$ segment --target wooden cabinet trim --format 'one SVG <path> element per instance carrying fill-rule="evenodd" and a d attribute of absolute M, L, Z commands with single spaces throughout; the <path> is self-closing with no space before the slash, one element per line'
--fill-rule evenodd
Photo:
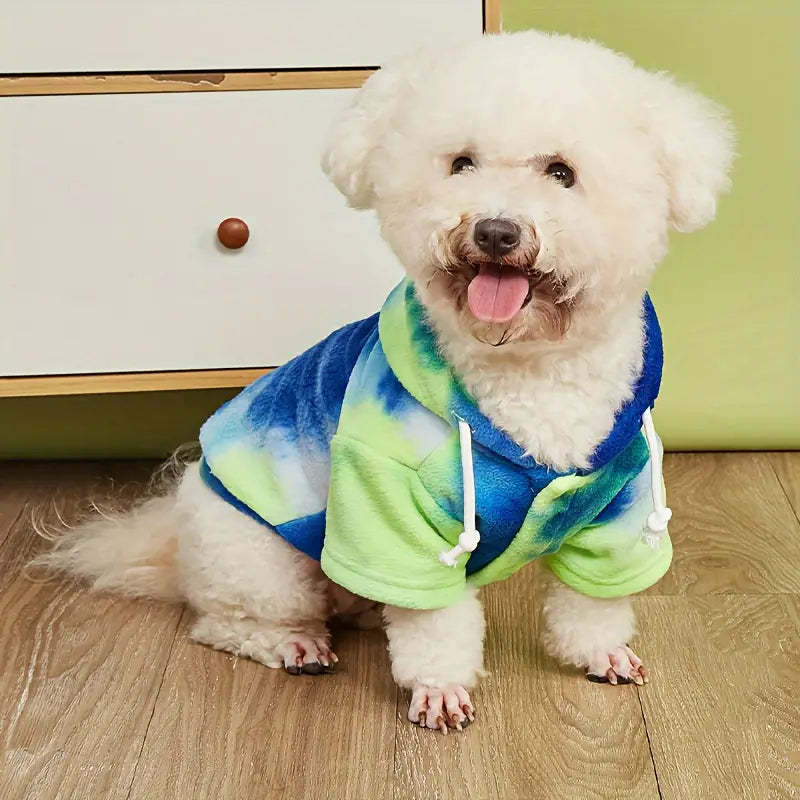
<path fill-rule="evenodd" d="M 502 0 L 484 0 L 484 31 L 487 33 L 498 33 L 502 31 Z"/>
<path fill-rule="evenodd" d="M 286 90 L 359 88 L 374 69 L 339 69 L 335 70 L 232 72 L 215 72 L 85 75 L 55 75 L 0 77 L 0 96 L 25 96 L 95 94 L 230 91 Z"/>
<path fill-rule="evenodd" d="M 152 391 L 169 391 L 203 389 L 240 388 L 247 386 L 263 374 L 270 372 L 272 368 L 259 368 L 123 373 L 42 376 L 31 376 L 0 378 L 0 398 L 91 394 L 126 393 Z"/>

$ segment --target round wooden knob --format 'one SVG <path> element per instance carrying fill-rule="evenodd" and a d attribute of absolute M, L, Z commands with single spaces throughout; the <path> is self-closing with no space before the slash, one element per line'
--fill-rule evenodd
<path fill-rule="evenodd" d="M 249 238 L 249 229 L 247 225 L 243 220 L 236 218 L 227 218 L 221 222 L 218 228 L 217 233 L 218 240 L 225 248 L 232 249 L 239 249 L 245 245 Z"/>

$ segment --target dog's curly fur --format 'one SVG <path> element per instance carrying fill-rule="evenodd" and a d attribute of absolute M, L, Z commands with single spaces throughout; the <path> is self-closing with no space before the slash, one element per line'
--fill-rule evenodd
<path fill-rule="evenodd" d="M 371 76 L 333 130 L 323 168 L 353 206 L 376 211 L 384 236 L 413 280 L 445 355 L 484 413 L 541 462 L 563 471 L 587 466 L 593 450 L 606 436 L 642 365 L 641 297 L 668 247 L 668 230 L 695 231 L 714 219 L 718 195 L 727 188 L 733 136 L 723 110 L 667 76 L 638 70 L 627 58 L 588 41 L 530 32 L 485 38 L 455 50 L 424 50 Z M 204 485 L 193 462 L 174 491 L 147 502 L 122 520 L 98 520 L 61 538 L 42 563 L 91 579 L 98 588 L 188 601 L 199 615 L 192 634 L 198 640 L 278 667 L 297 656 L 290 644 L 301 640 L 307 664 L 329 652 L 326 620 L 331 613 L 369 615 L 371 605 L 331 587 L 317 564 L 223 501 Z M 439 712 L 458 725 L 471 707 L 465 691 L 473 688 L 482 670 L 483 615 L 476 593 L 470 589 L 456 606 L 433 611 L 383 610 L 396 682 L 415 691 L 411 717 L 440 728 Z M 550 577 L 544 609 L 546 647 L 558 658 L 603 675 L 608 669 L 624 678 L 637 659 L 625 646 L 635 632 L 630 600 L 598 600 L 576 594 Z M 482 256 L 472 243 L 474 227 L 480 219 L 500 216 L 516 221 L 522 231 L 520 247 L 506 261 L 530 277 L 529 300 L 509 324 L 483 323 L 473 316 L 464 297 Z M 575 170 L 575 185 L 566 189 L 545 171 L 555 159 Z M 475 169 L 451 175 L 454 158 L 470 157 Z"/>

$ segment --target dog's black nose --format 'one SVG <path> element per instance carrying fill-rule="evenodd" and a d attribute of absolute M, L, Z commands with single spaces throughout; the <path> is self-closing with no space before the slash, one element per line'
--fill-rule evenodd
<path fill-rule="evenodd" d="M 521 230 L 519 225 L 510 220 L 502 218 L 487 218 L 477 223 L 474 230 L 474 240 L 476 245 L 485 253 L 494 259 L 498 259 L 512 251 L 519 245 Z"/>

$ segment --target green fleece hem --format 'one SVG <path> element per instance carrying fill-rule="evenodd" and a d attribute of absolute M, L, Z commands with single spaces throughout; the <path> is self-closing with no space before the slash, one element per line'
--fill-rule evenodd
<path fill-rule="evenodd" d="M 632 576 L 625 577 L 621 580 L 607 583 L 597 581 L 574 571 L 555 554 L 546 558 L 545 563 L 561 582 L 578 592 L 585 595 L 601 598 L 611 598 L 627 596 L 638 593 L 656 584 L 667 572 L 671 563 L 673 552 L 672 544 L 669 536 L 664 536 L 659 549 L 658 558 L 651 562 L 646 569 Z"/>
<path fill-rule="evenodd" d="M 460 576 L 460 580 L 448 586 L 441 586 L 434 589 L 420 589 L 413 586 L 404 586 L 362 574 L 332 554 L 327 547 L 322 553 L 321 566 L 326 576 L 334 582 L 357 595 L 380 603 L 421 610 L 441 608 L 453 605 L 461 599 L 466 587 L 466 582 L 463 570 L 453 570 Z"/>

